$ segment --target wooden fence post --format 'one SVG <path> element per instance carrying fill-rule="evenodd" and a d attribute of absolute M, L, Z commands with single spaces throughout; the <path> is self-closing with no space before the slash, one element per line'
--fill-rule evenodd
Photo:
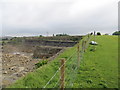
<path fill-rule="evenodd" d="M 60 82 L 60 86 L 61 90 L 64 90 L 64 79 L 65 67 L 65 59 L 63 57 L 61 60 L 61 77 L 59 78 L 61 78 Z"/>
<path fill-rule="evenodd" d="M 84 41 L 85 45 L 84 43 L 84 53 L 86 51 L 86 47 L 87 41 Z"/>
<path fill-rule="evenodd" d="M 94 30 L 94 41 L 97 41 L 95 39 L 96 33 Z"/>
<path fill-rule="evenodd" d="M 96 40 L 95 38 L 96 34 L 95 36 L 96 32 L 94 30 L 94 43 Z M 94 47 L 94 52 L 95 50 L 95 45 L 93 45 Z"/>
<path fill-rule="evenodd" d="M 83 41 L 83 52 L 85 52 L 85 41 Z"/>
<path fill-rule="evenodd" d="M 82 41 L 82 51 L 84 51 L 84 41 Z"/>
<path fill-rule="evenodd" d="M 78 63 L 77 61 L 78 65 L 78 69 L 79 68 L 80 60 L 80 48 L 79 43 L 77 47 L 78 59 Z"/>

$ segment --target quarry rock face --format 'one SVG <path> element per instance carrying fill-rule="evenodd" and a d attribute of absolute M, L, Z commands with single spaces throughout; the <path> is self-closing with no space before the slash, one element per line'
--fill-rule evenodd
<path fill-rule="evenodd" d="M 46 58 L 46 59 L 54 55 L 62 50 L 62 48 L 55 48 L 45 47 L 43 48 L 39 46 L 37 46 L 34 52 L 33 57 L 36 58 L 42 58 L 40 59 Z"/>
<path fill-rule="evenodd" d="M 79 42 L 71 41 L 66 41 L 68 42 L 62 41 L 47 41 L 33 40 L 26 40 L 26 44 L 31 44 L 31 43 L 35 45 L 47 46 L 51 46 L 64 47 L 71 47 L 78 43 Z"/>

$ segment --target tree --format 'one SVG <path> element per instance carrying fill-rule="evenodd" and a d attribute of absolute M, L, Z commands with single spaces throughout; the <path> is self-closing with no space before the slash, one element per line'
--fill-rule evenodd
<path fill-rule="evenodd" d="M 6 44 L 5 43 L 5 41 L 2 41 L 2 45 Z"/>
<path fill-rule="evenodd" d="M 62 33 L 64 34 L 58 34 L 55 36 L 68 36 L 70 35 L 66 34 Z"/>
<path fill-rule="evenodd" d="M 41 35 L 39 35 L 39 37 L 44 37 Z"/>
<path fill-rule="evenodd" d="M 107 32 L 105 35 L 109 35 Z"/>
<path fill-rule="evenodd" d="M 91 35 L 93 35 L 92 31 L 90 34 Z"/>
<path fill-rule="evenodd" d="M 2 40 L 8 40 L 8 38 L 2 38 Z"/>
<path fill-rule="evenodd" d="M 120 31 L 116 31 L 111 35 L 120 35 Z"/>
<path fill-rule="evenodd" d="M 99 32 L 97 32 L 97 35 L 101 35 L 101 33 Z"/>

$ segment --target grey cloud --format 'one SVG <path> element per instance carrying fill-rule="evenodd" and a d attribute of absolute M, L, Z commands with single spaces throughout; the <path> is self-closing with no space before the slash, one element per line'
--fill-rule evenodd
<path fill-rule="evenodd" d="M 102 6 L 100 6 L 99 7 L 99 3 L 96 2 L 98 5 L 96 8 L 91 8 L 90 10 L 86 10 L 90 8 L 88 8 L 84 9 L 87 6 L 83 6 L 83 10 L 79 8 L 82 6 L 80 6 L 79 5 L 80 1 L 78 0 L 72 0 L 68 1 L 68 0 L 63 1 L 49 0 L 51 1 L 45 0 L 47 2 L 43 2 L 40 0 L 39 3 L 29 3 L 34 1 L 32 0 L 28 1 L 24 3 L 20 2 L 17 2 L 13 0 L 10 1 L 12 2 L 3 2 L 2 8 L 3 14 L 3 34 L 6 35 L 18 35 L 16 34 L 22 35 L 27 33 L 32 35 L 32 34 L 36 35 L 40 34 L 44 34 L 47 32 L 51 33 L 49 34 L 58 33 L 78 34 L 85 34 L 92 31 L 93 30 L 100 31 L 104 33 L 111 33 L 116 30 L 117 30 L 117 0 L 114 3 L 113 0 L 108 0 L 111 1 L 111 2 L 107 4 L 107 3 Z M 91 1 L 95 1 L 95 0 L 91 0 Z M 82 3 L 83 0 L 81 0 Z M 94 2 L 90 3 L 92 4 Z M 90 6 L 88 6 L 88 7 L 92 7 Z M 100 0 L 103 1 L 105 0 Z"/>

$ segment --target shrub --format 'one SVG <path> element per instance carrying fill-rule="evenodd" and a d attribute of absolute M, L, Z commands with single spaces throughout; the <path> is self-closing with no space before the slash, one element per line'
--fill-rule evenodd
<path fill-rule="evenodd" d="M 64 34 L 58 34 L 55 36 L 68 36 L 70 35 L 66 34 L 62 33 Z"/>
<path fill-rule="evenodd" d="M 36 68 L 38 68 L 48 63 L 48 60 L 41 60 L 43 61 L 38 61 L 40 62 L 35 64 Z"/>
<path fill-rule="evenodd" d="M 93 35 L 92 31 L 90 34 L 91 35 Z"/>
<path fill-rule="evenodd" d="M 117 31 L 112 34 L 113 35 L 120 35 L 120 31 Z"/>
<path fill-rule="evenodd" d="M 39 37 L 44 37 L 41 35 L 39 35 Z"/>
<path fill-rule="evenodd" d="M 76 38 L 73 38 L 69 40 L 75 41 L 78 41 L 80 39 Z"/>
<path fill-rule="evenodd" d="M 105 35 L 109 35 L 107 32 Z"/>
<path fill-rule="evenodd" d="M 97 35 L 101 35 L 101 33 L 99 32 L 97 32 Z"/>

